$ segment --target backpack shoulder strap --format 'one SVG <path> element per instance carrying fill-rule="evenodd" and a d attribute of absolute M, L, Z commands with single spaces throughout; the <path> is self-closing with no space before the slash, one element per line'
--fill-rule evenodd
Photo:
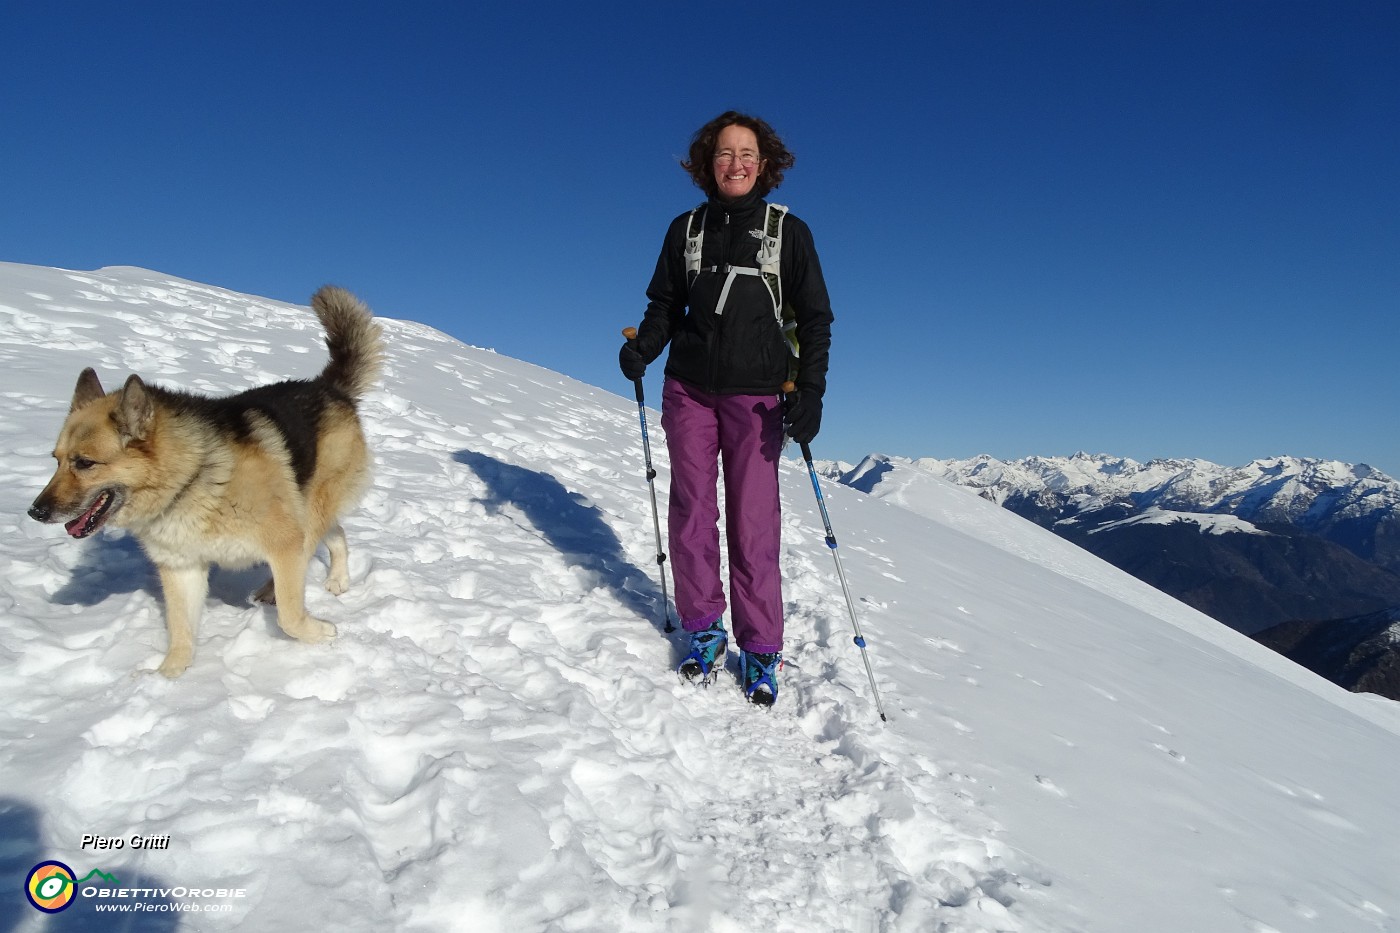
<path fill-rule="evenodd" d="M 703 245 L 704 226 L 707 210 L 707 203 L 703 202 L 690 212 L 687 228 L 687 234 L 684 255 L 686 264 L 687 286 L 691 285 L 700 270 Z"/>
<path fill-rule="evenodd" d="M 769 260 L 776 265 L 780 256 L 782 235 L 782 220 L 789 210 L 787 206 L 770 202 L 766 207 L 765 225 L 763 233 L 763 239 L 758 256 L 761 267 Z"/>
<path fill-rule="evenodd" d="M 783 221 L 790 208 L 784 205 L 768 203 L 761 245 L 758 254 L 759 269 L 773 299 L 775 317 L 793 356 L 798 356 L 795 315 L 792 308 L 783 302 L 781 276 L 781 254 Z"/>
<path fill-rule="evenodd" d="M 769 203 L 767 207 L 761 244 L 757 256 L 759 268 L 772 293 L 775 309 L 782 309 L 782 300 L 780 268 L 783 220 L 789 209 L 784 205 Z"/>

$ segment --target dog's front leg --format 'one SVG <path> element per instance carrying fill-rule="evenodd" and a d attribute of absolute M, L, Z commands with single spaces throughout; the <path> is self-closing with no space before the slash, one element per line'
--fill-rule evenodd
<path fill-rule="evenodd" d="M 165 614 L 169 637 L 168 653 L 157 671 L 170 679 L 179 677 L 191 663 L 193 654 L 193 634 L 198 625 L 207 593 L 209 568 L 206 564 L 189 567 L 158 566 L 165 603 Z"/>
<path fill-rule="evenodd" d="M 332 522 L 324 540 L 329 554 L 329 569 L 325 585 L 326 590 L 335 595 L 341 595 L 349 588 L 348 555 L 348 546 L 344 530 L 339 522 Z"/>
<path fill-rule="evenodd" d="M 309 615 L 305 608 L 305 579 L 309 556 L 298 549 L 275 557 L 270 560 L 272 571 L 279 625 L 286 634 L 298 640 L 309 643 L 323 642 L 334 637 L 336 630 L 334 625 Z"/>

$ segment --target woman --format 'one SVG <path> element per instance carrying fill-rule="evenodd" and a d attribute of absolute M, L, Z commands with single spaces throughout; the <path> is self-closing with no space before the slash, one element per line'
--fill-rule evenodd
<path fill-rule="evenodd" d="M 647 294 L 650 301 L 636 337 L 622 346 L 619 363 L 626 378 L 636 381 L 670 343 L 661 411 L 672 468 L 668 528 L 677 611 L 690 641 L 678 672 L 688 680 L 709 684 L 723 665 L 729 637 L 722 616 L 730 610 L 745 695 L 756 704 L 771 706 L 776 699 L 783 635 L 778 470 L 784 427 L 795 441 L 811 442 L 820 426 L 833 315 L 809 227 L 784 209 L 769 211 L 765 196 L 778 186 L 795 159 L 766 121 L 730 110 L 698 129 L 682 166 L 707 196 L 706 203 L 671 222 Z M 720 579 L 718 481 L 722 461 L 731 600 L 727 605 Z M 793 357 L 776 309 L 791 306 L 800 355 Z M 779 290 L 759 273 L 773 270 L 774 255 L 760 253 L 776 231 Z M 796 391 L 780 395 L 794 362 Z M 687 246 L 696 254 L 688 266 Z"/>

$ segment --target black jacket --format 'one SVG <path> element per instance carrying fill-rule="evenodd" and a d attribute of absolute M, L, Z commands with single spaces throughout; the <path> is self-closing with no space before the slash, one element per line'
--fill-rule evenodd
<path fill-rule="evenodd" d="M 684 251 L 690 212 L 683 213 L 670 223 L 648 292 L 649 304 L 638 331 L 637 349 L 649 364 L 671 343 L 665 374 L 700 389 L 718 394 L 777 394 L 787 377 L 790 355 L 775 316 L 769 291 L 760 276 L 736 275 L 722 314 L 714 313 L 727 275 L 719 271 L 701 271 L 688 287 Z M 783 300 L 795 309 L 800 355 L 796 383 L 801 390 L 821 395 L 825 390 L 833 314 L 809 227 L 789 212 L 784 219 L 780 260 Z M 766 202 L 754 193 L 731 203 L 712 198 L 707 205 L 701 269 L 727 265 L 757 268 L 758 235 L 766 216 Z"/>

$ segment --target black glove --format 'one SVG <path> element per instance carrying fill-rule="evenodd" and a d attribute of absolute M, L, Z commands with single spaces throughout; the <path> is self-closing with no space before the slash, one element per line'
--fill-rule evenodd
<path fill-rule="evenodd" d="M 619 354 L 619 362 L 622 373 L 628 380 L 636 382 L 644 377 L 647 363 L 635 346 L 633 341 L 628 340 L 621 348 Z"/>
<path fill-rule="evenodd" d="M 784 396 L 784 419 L 787 425 L 787 434 L 799 444 L 809 444 L 819 433 L 822 411 L 822 397 L 810 390 L 799 390 Z"/>

